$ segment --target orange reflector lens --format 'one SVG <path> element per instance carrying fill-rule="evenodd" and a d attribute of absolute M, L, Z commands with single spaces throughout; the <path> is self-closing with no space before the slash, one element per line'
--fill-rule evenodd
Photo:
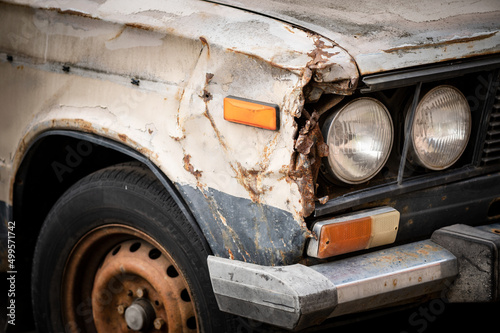
<path fill-rule="evenodd" d="M 313 228 L 316 238 L 310 241 L 307 252 L 309 256 L 320 258 L 326 258 L 355 251 L 392 243 L 395 241 L 399 224 L 400 215 L 398 211 L 390 207 L 382 207 L 346 215 L 329 220 L 317 222 Z"/>
<path fill-rule="evenodd" d="M 371 231 L 371 219 L 369 217 L 345 222 L 343 222 L 326 225 L 322 228 L 318 251 L 319 258 L 325 258 L 354 251 L 365 248 L 370 239 Z"/>
<path fill-rule="evenodd" d="M 272 130 L 279 130 L 279 120 L 278 122 L 279 109 L 277 105 L 247 100 L 245 99 L 229 96 L 224 99 L 224 119 L 228 121 L 242 124 L 250 126 Z"/>

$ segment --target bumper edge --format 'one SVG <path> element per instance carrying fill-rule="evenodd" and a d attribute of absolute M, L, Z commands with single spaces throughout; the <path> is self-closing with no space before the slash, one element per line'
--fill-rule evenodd
<path fill-rule="evenodd" d="M 299 329 L 314 324 L 319 324 L 332 312 L 337 303 L 337 296 L 336 287 L 324 276 L 300 264 L 278 267 L 261 266 L 217 257 L 208 256 L 208 264 L 213 288 L 220 310 L 288 329 Z"/>

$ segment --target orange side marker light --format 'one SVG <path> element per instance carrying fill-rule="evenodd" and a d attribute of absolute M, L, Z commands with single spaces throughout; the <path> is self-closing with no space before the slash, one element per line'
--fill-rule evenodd
<path fill-rule="evenodd" d="M 229 96 L 224 99 L 224 119 L 228 121 L 255 127 L 271 130 L 279 130 L 279 108 L 277 105 L 249 100 L 232 96 Z"/>

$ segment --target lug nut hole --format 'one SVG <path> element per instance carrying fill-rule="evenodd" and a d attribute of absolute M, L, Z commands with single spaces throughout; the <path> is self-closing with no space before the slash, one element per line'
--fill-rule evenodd
<path fill-rule="evenodd" d="M 168 267 L 166 272 L 169 277 L 174 278 L 178 276 L 179 275 L 177 271 L 173 265 L 172 265 Z"/>
<path fill-rule="evenodd" d="M 154 260 L 160 257 L 161 256 L 161 252 L 157 249 L 153 249 L 149 251 L 149 258 Z"/>
<path fill-rule="evenodd" d="M 186 324 L 189 329 L 194 329 L 192 330 L 196 329 L 197 325 L 196 324 L 196 320 L 194 316 L 193 316 L 189 318 L 188 318 L 186 322 Z"/>
<path fill-rule="evenodd" d="M 131 251 L 129 252 L 135 252 L 141 247 L 141 243 L 140 242 L 136 242 L 131 245 L 129 250 Z"/>
<path fill-rule="evenodd" d="M 187 289 L 183 289 L 181 292 L 181 299 L 186 302 L 190 302 L 191 300 L 188 292 Z"/>

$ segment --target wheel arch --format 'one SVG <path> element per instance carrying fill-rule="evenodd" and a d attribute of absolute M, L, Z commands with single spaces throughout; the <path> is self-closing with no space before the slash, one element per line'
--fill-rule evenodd
<path fill-rule="evenodd" d="M 170 180 L 154 163 L 141 153 L 117 141 L 94 134 L 70 130 L 63 130 L 55 129 L 43 132 L 34 138 L 24 152 L 15 175 L 12 190 L 12 217 L 16 224 L 23 227 L 23 232 L 16 233 L 17 243 L 24 245 L 17 250 L 17 265 L 20 271 L 31 272 L 31 265 L 37 239 L 46 216 L 59 197 L 68 189 L 79 180 L 94 171 L 120 163 L 136 161 L 146 166 L 172 197 L 183 214 L 202 241 L 202 245 L 208 253 L 213 253 L 195 218 L 183 198 Z M 54 162 L 56 158 L 60 160 L 71 151 L 76 152 L 85 145 L 92 148 L 91 154 L 85 155 L 77 166 L 77 159 L 69 166 L 73 172 L 65 172 L 64 165 L 57 166 Z M 19 298 L 30 299 L 31 274 L 23 274 L 23 278 L 17 280 L 20 292 Z M 31 302 L 23 302 L 27 308 L 19 308 L 20 316 L 30 322 L 32 318 Z M 59 176 L 63 176 L 63 181 L 59 181 L 56 171 L 57 167 L 61 167 Z M 104 155 L 105 159 L 99 160 Z"/>
<path fill-rule="evenodd" d="M 60 195 L 78 180 L 95 171 L 122 162 L 136 161 L 146 166 L 169 193 L 193 228 L 204 242 L 204 246 L 208 253 L 212 252 L 205 237 L 196 220 L 184 199 L 167 176 L 147 157 L 130 147 L 117 141 L 94 134 L 70 130 L 59 130 L 55 129 L 44 132 L 37 136 L 26 150 L 23 156 L 19 167 L 15 175 L 15 180 L 13 188 L 13 214 L 15 219 L 22 217 L 21 210 L 31 209 L 30 204 L 37 205 L 31 200 L 23 201 L 27 191 L 34 191 L 39 194 L 43 194 L 43 183 L 33 184 L 25 183 L 33 172 L 39 172 L 41 177 L 44 172 L 51 171 L 58 177 L 65 176 L 65 172 L 71 172 L 63 168 L 75 169 L 82 165 L 82 170 L 66 181 L 59 181 L 55 192 L 61 194 L 52 199 L 52 205 L 46 207 L 47 213 Z M 43 170 L 38 162 L 48 163 L 53 154 L 47 154 L 48 150 L 54 147 L 48 144 L 54 141 L 60 141 L 56 143 L 65 151 L 66 156 L 73 153 L 79 153 L 80 147 L 84 144 L 90 144 L 94 147 L 87 157 L 82 154 L 81 158 L 86 160 L 86 164 L 73 159 L 73 165 L 67 165 L 55 164 L 53 160 L 49 169 Z M 105 161 L 97 161 L 98 157 L 106 153 L 112 153 Z M 66 139 L 66 140 L 49 140 L 57 137 Z M 43 223 L 43 217 L 39 223 Z"/>

